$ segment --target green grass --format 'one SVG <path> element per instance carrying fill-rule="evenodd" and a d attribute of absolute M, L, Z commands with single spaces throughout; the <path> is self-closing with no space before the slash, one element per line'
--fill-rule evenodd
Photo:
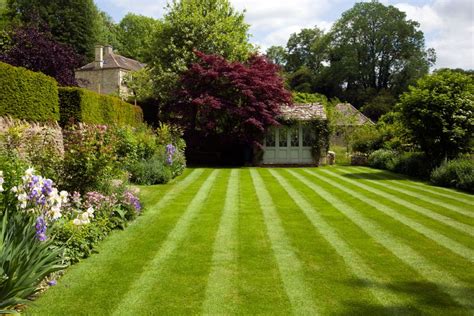
<path fill-rule="evenodd" d="M 100 246 L 99 253 L 69 269 L 57 285 L 41 296 L 29 310 L 30 314 L 53 315 L 237 314 L 268 314 L 277 315 L 300 314 L 339 314 L 468 315 L 474 313 L 474 196 L 409 180 L 399 175 L 366 168 L 342 167 L 299 169 L 190 169 L 174 183 L 161 186 L 144 187 L 141 192 L 148 211 L 124 231 L 114 233 Z"/>

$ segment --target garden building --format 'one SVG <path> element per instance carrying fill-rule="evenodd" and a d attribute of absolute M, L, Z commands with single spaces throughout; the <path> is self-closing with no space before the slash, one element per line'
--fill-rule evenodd
<path fill-rule="evenodd" d="M 318 147 L 327 143 L 327 139 L 323 139 L 325 134 L 324 129 L 327 124 L 327 116 L 323 105 L 318 103 L 311 104 L 298 104 L 290 106 L 287 105 L 281 106 L 281 114 L 279 118 L 281 125 L 268 130 L 264 140 L 262 164 L 267 165 L 315 165 L 319 164 L 320 158 L 320 154 L 315 152 L 326 151 Z M 326 156 L 323 152 L 322 156 Z"/>
<path fill-rule="evenodd" d="M 334 120 L 335 120 L 336 129 L 334 133 L 331 138 L 331 144 L 339 146 L 347 146 L 348 142 L 347 138 L 348 138 L 355 129 L 361 126 L 372 125 L 376 125 L 371 120 L 358 110 L 350 103 L 340 103 L 335 106 Z"/>
<path fill-rule="evenodd" d="M 97 45 L 95 49 L 95 60 L 92 62 L 76 70 L 76 79 L 81 87 L 103 94 L 115 95 L 125 99 L 131 95 L 131 94 L 124 81 L 126 74 L 132 71 L 136 71 L 141 69 L 146 66 L 138 61 L 114 53 L 112 46 L 105 46 Z"/>

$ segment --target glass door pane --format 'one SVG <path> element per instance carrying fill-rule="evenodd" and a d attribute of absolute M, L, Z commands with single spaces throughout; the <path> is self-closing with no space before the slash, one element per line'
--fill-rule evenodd
<path fill-rule="evenodd" d="M 288 132 L 287 128 L 282 127 L 282 128 L 279 129 L 279 147 L 284 147 L 284 148 L 288 147 L 288 141 L 287 132 Z"/>
<path fill-rule="evenodd" d="M 299 128 L 298 127 L 290 129 L 290 143 L 291 147 L 299 147 Z"/>
<path fill-rule="evenodd" d="M 274 129 L 270 129 L 267 133 L 265 139 L 265 146 L 268 147 L 275 147 L 276 145 L 276 130 Z"/>

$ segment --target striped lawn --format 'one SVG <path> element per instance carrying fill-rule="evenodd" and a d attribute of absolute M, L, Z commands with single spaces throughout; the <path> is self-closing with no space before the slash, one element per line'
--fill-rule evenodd
<path fill-rule="evenodd" d="M 344 167 L 279 169 L 188 169 L 183 176 L 168 185 L 143 187 L 142 196 L 147 211 L 124 231 L 115 232 L 100 245 L 99 253 L 70 268 L 58 284 L 39 298 L 28 313 L 42 315 L 110 315 L 185 314 L 227 315 L 239 314 L 306 315 L 352 314 L 377 315 L 397 314 L 474 315 L 474 196 L 461 192 L 432 186 L 390 173 L 366 168 Z"/>

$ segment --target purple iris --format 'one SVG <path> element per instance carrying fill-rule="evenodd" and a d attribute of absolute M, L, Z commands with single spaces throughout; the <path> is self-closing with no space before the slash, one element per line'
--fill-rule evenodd
<path fill-rule="evenodd" d="M 36 232 L 36 236 L 38 240 L 42 242 L 46 240 L 47 238 L 46 234 L 47 226 L 47 225 L 43 217 L 41 216 L 37 218 L 35 226 Z"/>
<path fill-rule="evenodd" d="M 173 157 L 176 152 L 176 148 L 173 144 L 169 144 L 166 146 L 167 162 L 170 165 L 172 165 L 173 161 Z"/>

